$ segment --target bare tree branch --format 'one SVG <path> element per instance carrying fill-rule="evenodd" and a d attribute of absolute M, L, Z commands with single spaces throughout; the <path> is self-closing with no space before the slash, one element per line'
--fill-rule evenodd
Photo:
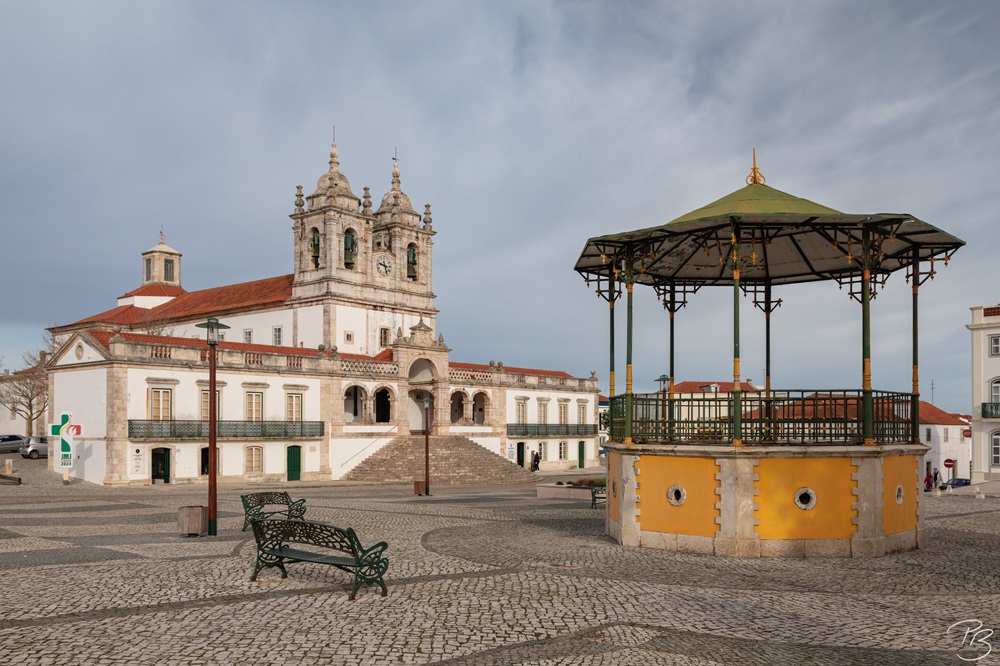
<path fill-rule="evenodd" d="M 28 368 L 0 377 L 0 403 L 10 411 L 26 420 L 26 435 L 33 436 L 35 422 L 46 414 L 48 407 L 48 384 L 47 373 L 44 366 L 48 353 L 39 350 L 24 353 L 21 358 Z"/>

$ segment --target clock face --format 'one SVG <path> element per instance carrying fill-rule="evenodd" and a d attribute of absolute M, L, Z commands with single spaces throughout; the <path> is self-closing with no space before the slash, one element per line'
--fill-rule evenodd
<path fill-rule="evenodd" d="M 392 261 L 389 256 L 383 255 L 377 258 L 376 265 L 378 273 L 383 276 L 388 276 L 392 269 Z"/>

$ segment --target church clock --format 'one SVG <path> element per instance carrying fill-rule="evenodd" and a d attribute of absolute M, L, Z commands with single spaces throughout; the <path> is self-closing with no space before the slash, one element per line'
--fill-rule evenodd
<path fill-rule="evenodd" d="M 387 276 L 391 273 L 393 265 L 391 257 L 387 255 L 380 255 L 376 261 L 376 266 L 378 273 L 382 276 Z"/>

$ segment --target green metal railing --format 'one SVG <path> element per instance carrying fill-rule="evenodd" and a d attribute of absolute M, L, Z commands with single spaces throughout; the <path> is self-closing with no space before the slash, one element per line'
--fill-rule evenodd
<path fill-rule="evenodd" d="M 570 436 L 595 436 L 597 432 L 597 424 L 507 424 L 506 428 L 508 437 L 547 437 Z"/>
<path fill-rule="evenodd" d="M 981 403 L 981 414 L 982 418 L 1000 418 L 1000 403 L 993 402 L 991 403 Z"/>
<path fill-rule="evenodd" d="M 220 438 L 266 438 L 281 439 L 322 437 L 324 433 L 324 421 L 285 422 L 263 421 L 218 421 L 216 435 Z M 128 420 L 129 439 L 207 439 L 209 432 L 209 425 L 207 421 L 180 420 L 166 421 L 142 420 Z"/>
<path fill-rule="evenodd" d="M 766 393 L 742 393 L 740 415 L 743 444 L 756 445 L 857 445 L 863 443 L 863 392 L 859 390 L 785 390 Z M 732 395 L 673 398 L 664 393 L 632 394 L 632 437 L 634 442 L 703 443 L 729 443 L 733 440 L 734 402 Z M 904 443 L 913 441 L 912 412 L 913 394 L 872 391 L 874 438 L 875 443 Z M 623 441 L 627 433 L 627 395 L 613 397 L 609 407 L 611 440 Z"/>

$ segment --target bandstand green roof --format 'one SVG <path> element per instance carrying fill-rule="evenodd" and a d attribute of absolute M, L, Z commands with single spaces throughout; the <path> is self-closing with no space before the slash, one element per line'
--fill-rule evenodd
<path fill-rule="evenodd" d="M 759 182 L 751 182 L 747 186 L 663 225 L 590 238 L 574 268 L 586 278 L 607 278 L 614 267 L 631 258 L 635 283 L 657 286 L 668 284 L 714 285 L 731 284 L 733 264 L 739 264 L 742 284 L 785 284 L 845 278 L 860 271 L 862 241 L 866 235 L 872 248 L 870 266 L 874 274 L 885 274 L 931 258 L 948 257 L 965 242 L 907 213 L 849 214 L 786 193 Z"/>

